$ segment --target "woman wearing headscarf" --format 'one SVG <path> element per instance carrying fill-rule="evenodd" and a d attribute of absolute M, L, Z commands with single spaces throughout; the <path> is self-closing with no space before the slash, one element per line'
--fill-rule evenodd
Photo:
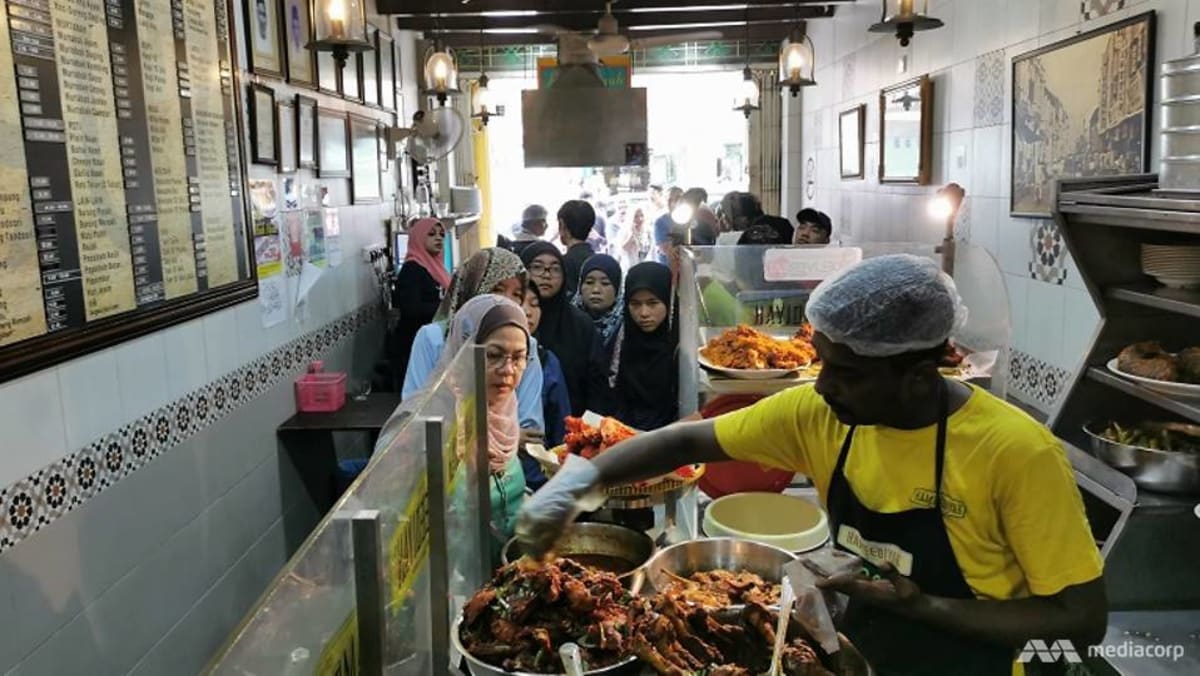
<path fill-rule="evenodd" d="M 488 248 L 478 252 L 461 265 L 454 275 L 447 293 L 432 323 L 425 325 L 417 332 L 404 381 L 401 397 L 408 399 L 424 387 L 433 373 L 455 315 L 473 298 L 483 295 L 505 296 L 518 304 L 522 302 L 526 280 L 525 267 L 516 255 L 504 249 Z M 532 351 L 517 389 L 521 427 L 524 431 L 525 441 L 540 440 L 544 424 L 541 401 L 542 368 L 535 352 Z"/>
<path fill-rule="evenodd" d="M 458 308 L 450 325 L 430 382 L 437 382 L 466 344 L 484 346 L 486 358 L 485 381 L 474 385 L 473 394 L 485 396 L 487 405 L 487 439 L 492 531 L 494 538 L 491 555 L 497 559 L 501 547 L 513 534 L 516 517 L 524 496 L 526 483 L 523 468 L 517 454 L 521 436 L 518 414 L 518 387 L 536 350 L 529 335 L 524 310 L 509 298 L 494 294 L 483 294 L 470 299 Z M 383 428 L 377 448 L 388 447 L 407 419 L 430 402 L 430 397 L 454 397 L 442 403 L 442 408 L 462 407 L 473 391 L 463 383 L 452 382 L 449 388 L 424 389 L 409 396 Z"/>
<path fill-rule="evenodd" d="M 602 342 L 588 314 L 568 302 L 565 280 L 566 268 L 563 255 L 554 245 L 547 242 L 535 242 L 523 250 L 521 258 L 538 288 L 541 299 L 542 320 L 535 335 L 540 342 L 557 355 L 561 363 L 571 404 L 572 415 L 581 415 L 588 409 L 605 414 L 607 394 L 604 387 L 604 355 Z"/>
<path fill-rule="evenodd" d="M 612 256 L 598 253 L 587 260 L 581 270 L 581 279 L 579 289 L 571 304 L 587 313 L 592 320 L 596 330 L 600 335 L 605 354 L 610 354 L 620 327 L 623 314 L 623 299 L 621 291 L 622 275 L 621 265 Z"/>
<path fill-rule="evenodd" d="M 397 382 L 401 381 L 407 366 L 416 335 L 420 328 L 432 321 L 452 278 L 441 261 L 445 234 L 443 224 L 438 219 L 427 218 L 416 221 L 409 232 L 408 249 L 403 263 L 394 279 L 392 292 L 393 306 L 399 313 L 399 319 L 392 339 L 393 369 Z"/>
<path fill-rule="evenodd" d="M 644 262 L 633 267 L 626 276 L 625 291 L 624 323 L 609 372 L 613 406 L 612 415 L 636 429 L 647 431 L 659 428 L 678 420 L 678 357 L 679 335 L 678 309 L 674 299 L 671 269 L 657 262 Z"/>
<path fill-rule="evenodd" d="M 537 344 L 537 356 L 542 366 L 543 378 L 541 391 L 544 423 L 544 445 L 550 449 L 564 443 L 566 433 L 565 418 L 571 414 L 570 402 L 561 365 L 556 355 L 547 349 L 544 344 Z M 524 309 L 530 333 L 536 333 L 541 322 L 541 301 L 537 286 L 530 281 L 525 294 Z M 545 483 L 546 478 L 538 462 L 526 453 L 522 453 L 521 457 L 528 487 L 535 490 Z"/>

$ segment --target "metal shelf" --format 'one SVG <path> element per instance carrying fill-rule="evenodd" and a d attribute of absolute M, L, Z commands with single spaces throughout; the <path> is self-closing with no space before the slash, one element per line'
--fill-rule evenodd
<path fill-rule="evenodd" d="M 1150 284 L 1113 286 L 1106 290 L 1106 296 L 1111 299 L 1132 303 L 1179 314 L 1200 318 L 1200 290 L 1185 290 L 1160 287 Z"/>
<path fill-rule="evenodd" d="M 1105 385 L 1158 407 L 1188 419 L 1192 422 L 1200 424 L 1200 401 L 1194 403 L 1170 397 L 1161 393 L 1151 390 L 1121 378 L 1102 368 L 1092 367 L 1086 372 L 1089 380 Z"/>

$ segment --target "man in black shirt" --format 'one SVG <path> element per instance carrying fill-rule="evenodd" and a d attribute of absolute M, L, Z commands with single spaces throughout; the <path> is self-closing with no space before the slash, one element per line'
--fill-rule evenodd
<path fill-rule="evenodd" d="M 592 256 L 594 252 L 587 240 L 596 220 L 595 210 L 588 202 L 580 200 L 571 200 L 564 203 L 557 213 L 560 237 L 567 250 L 564 257 L 565 286 L 567 291 L 567 298 L 572 298 L 578 288 L 580 272 L 585 261 Z"/>

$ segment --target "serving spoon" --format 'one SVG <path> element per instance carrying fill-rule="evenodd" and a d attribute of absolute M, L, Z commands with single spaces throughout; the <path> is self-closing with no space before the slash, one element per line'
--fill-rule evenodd
<path fill-rule="evenodd" d="M 562 645 L 559 649 L 559 654 L 564 666 L 566 676 L 584 676 L 584 671 L 581 653 L 579 646 L 572 642 L 570 642 Z"/>

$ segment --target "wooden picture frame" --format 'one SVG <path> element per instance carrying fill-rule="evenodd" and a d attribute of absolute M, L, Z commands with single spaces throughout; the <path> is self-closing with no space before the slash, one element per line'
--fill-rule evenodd
<path fill-rule="evenodd" d="M 840 174 L 842 179 L 864 179 L 866 104 L 861 104 L 839 114 L 839 136 Z"/>
<path fill-rule="evenodd" d="M 351 180 L 351 204 L 374 204 L 382 201 L 381 169 L 379 159 L 377 121 L 372 118 L 352 114 L 348 115 Z"/>
<path fill-rule="evenodd" d="M 275 0 L 243 0 L 247 42 L 246 48 L 250 69 L 255 74 L 272 77 L 282 77 L 284 69 L 279 28 L 279 6 Z"/>
<path fill-rule="evenodd" d="M 251 163 L 277 166 L 279 161 L 279 145 L 275 93 L 273 89 L 258 83 L 250 83 L 249 88 L 249 111 L 251 150 Z"/>
<path fill-rule="evenodd" d="M 306 46 L 314 38 L 311 4 L 310 0 L 279 0 L 280 29 L 283 45 L 282 53 L 285 59 L 285 74 L 288 82 L 301 87 L 317 88 L 317 75 L 315 53 Z"/>
<path fill-rule="evenodd" d="M 380 31 L 373 26 L 369 26 L 367 39 L 372 45 L 369 49 L 357 55 L 360 78 L 362 99 L 364 104 L 376 108 L 380 107 L 379 82 L 379 57 L 375 47 L 378 43 L 377 36 Z"/>
<path fill-rule="evenodd" d="M 1053 206 L 1055 180 L 1067 178 L 1093 178 L 1150 171 L 1153 96 L 1156 19 L 1153 10 L 1014 57 L 1012 61 L 1013 86 L 1010 179 L 1010 216 L 1047 218 Z"/>
<path fill-rule="evenodd" d="M 394 40 L 382 30 L 376 32 L 376 49 L 379 72 L 378 79 L 379 96 L 380 106 L 384 109 L 390 111 L 396 111 L 396 88 L 397 90 Z"/>
<path fill-rule="evenodd" d="M 349 135 L 346 112 L 318 108 L 316 122 L 317 162 L 318 178 L 350 178 L 349 147 Z"/>
<path fill-rule="evenodd" d="M 278 144 L 278 160 L 277 169 L 279 173 L 287 174 L 294 173 L 297 169 L 298 158 L 297 153 L 298 132 L 296 127 L 297 117 L 293 105 L 288 102 L 277 102 L 276 107 L 277 112 L 276 121 Z"/>
<path fill-rule="evenodd" d="M 295 97 L 295 108 L 296 120 L 295 124 L 296 136 L 297 166 L 301 168 L 308 169 L 315 169 L 317 165 L 316 119 L 317 115 L 317 102 L 314 98 L 298 94 Z"/>
<path fill-rule="evenodd" d="M 878 174 L 880 183 L 928 185 L 932 176 L 932 127 L 934 86 L 928 74 L 882 89 L 879 98 L 880 105 L 879 156 Z M 918 115 L 916 120 L 911 119 L 914 112 Z"/>

